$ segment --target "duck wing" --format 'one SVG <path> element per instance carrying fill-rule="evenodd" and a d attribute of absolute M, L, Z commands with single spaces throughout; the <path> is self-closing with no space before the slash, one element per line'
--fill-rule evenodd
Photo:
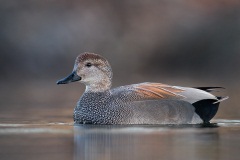
<path fill-rule="evenodd" d="M 135 94 L 139 95 L 140 96 L 145 99 L 182 99 L 186 97 L 180 94 L 184 91 L 184 90 L 176 87 L 160 83 L 153 83 L 145 82 L 147 83 L 142 83 L 133 85 L 132 88 Z"/>
<path fill-rule="evenodd" d="M 217 101 L 218 99 L 217 97 L 210 93 L 206 91 L 196 88 L 184 87 L 167 85 L 167 84 L 158 83 L 144 82 L 146 83 L 132 84 L 134 85 L 123 86 L 113 89 L 112 92 L 115 96 L 118 96 L 125 101 L 132 101 L 153 100 L 170 100 L 172 99 L 177 100 L 181 100 L 186 101 L 192 104 L 198 101 L 205 99 L 212 99 Z"/>
<path fill-rule="evenodd" d="M 184 90 L 176 87 L 160 83 L 156 83 L 144 82 L 146 83 L 132 84 L 134 85 L 123 86 L 113 89 L 112 90 L 112 94 L 121 98 L 119 99 L 124 99 L 124 101 L 136 101 L 151 100 L 170 99 L 183 99 L 186 97 L 180 94 L 184 91 Z"/>

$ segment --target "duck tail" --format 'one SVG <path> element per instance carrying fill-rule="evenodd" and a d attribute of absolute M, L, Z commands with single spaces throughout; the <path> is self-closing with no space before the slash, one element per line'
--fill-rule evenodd
<path fill-rule="evenodd" d="M 192 104 L 195 108 L 195 111 L 203 121 L 205 123 L 209 123 L 209 122 L 216 114 L 218 110 L 220 102 L 221 102 L 229 98 L 228 96 L 222 97 L 216 97 L 216 99 L 203 99 Z M 194 88 L 202 90 L 207 92 L 218 91 L 217 89 L 226 89 L 222 87 L 194 87 Z"/>
<path fill-rule="evenodd" d="M 212 103 L 214 104 L 219 103 L 228 99 L 229 97 L 230 96 L 227 96 L 223 97 L 217 97 L 218 100 Z"/>
<path fill-rule="evenodd" d="M 202 90 L 208 92 L 217 91 L 217 89 L 226 89 L 223 87 L 192 87 L 194 88 Z"/>
<path fill-rule="evenodd" d="M 195 111 L 203 121 L 205 123 L 209 123 L 209 122 L 216 114 L 218 110 L 219 106 L 220 103 L 214 103 L 217 101 L 213 99 L 204 99 L 199 101 L 198 101 L 192 104 L 195 108 Z"/>

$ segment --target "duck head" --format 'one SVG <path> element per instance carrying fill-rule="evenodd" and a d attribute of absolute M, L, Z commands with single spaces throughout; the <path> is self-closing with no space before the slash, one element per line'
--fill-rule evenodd
<path fill-rule="evenodd" d="M 96 54 L 92 53 L 85 52 L 85 53 L 80 54 L 76 59 L 73 71 L 69 76 L 58 81 L 57 80 L 57 84 L 66 84 L 72 82 L 78 81 L 85 84 L 86 86 L 86 92 L 102 92 L 110 89 L 111 88 L 112 78 L 112 72 L 111 67 L 107 60 L 101 56 Z"/>

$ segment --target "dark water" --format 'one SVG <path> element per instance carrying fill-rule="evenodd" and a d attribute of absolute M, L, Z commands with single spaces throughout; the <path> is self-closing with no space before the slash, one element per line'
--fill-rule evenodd
<path fill-rule="evenodd" d="M 239 159 L 240 145 L 240 120 L 226 120 L 218 119 L 213 121 L 213 124 L 207 126 L 197 125 L 159 125 L 151 126 L 147 125 L 115 126 L 74 125 L 70 123 L 49 123 L 43 122 L 38 124 L 29 122 L 23 123 L 0 123 L 0 160 L 27 160 L 25 159 L 43 160 L 47 159 L 52 160 L 85 160 L 110 160 L 114 159 L 119 160 L 142 160 L 151 159 L 149 160 L 165 159 L 169 160 L 174 159 L 183 160 L 190 159 L 203 160 L 207 159 L 216 160 L 230 160 Z"/>

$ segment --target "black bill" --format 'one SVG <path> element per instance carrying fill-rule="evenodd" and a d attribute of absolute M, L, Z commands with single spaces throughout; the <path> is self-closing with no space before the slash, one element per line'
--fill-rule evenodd
<path fill-rule="evenodd" d="M 57 84 L 66 84 L 72 82 L 73 82 L 81 80 L 81 77 L 76 74 L 76 72 L 72 72 L 70 75 L 65 78 L 62 79 L 58 81 L 57 80 Z"/>

